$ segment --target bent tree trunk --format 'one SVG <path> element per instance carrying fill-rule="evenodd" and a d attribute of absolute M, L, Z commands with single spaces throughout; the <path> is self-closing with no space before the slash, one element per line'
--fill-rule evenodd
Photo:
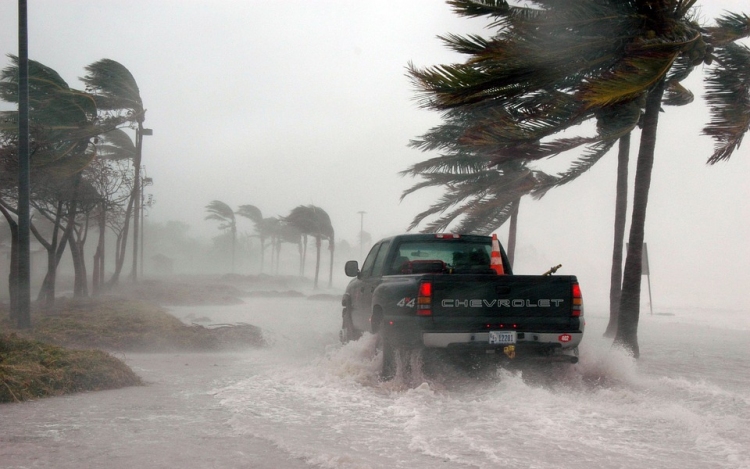
<path fill-rule="evenodd" d="M 604 334 L 605 337 L 614 337 L 616 333 L 622 286 L 622 274 L 623 252 L 624 234 L 626 225 L 628 169 L 630 145 L 630 132 L 619 139 L 618 161 L 616 187 L 616 202 L 614 226 L 614 237 L 611 272 L 610 295 L 610 314 L 608 326 Z"/>
<path fill-rule="evenodd" d="M 99 236 L 96 250 L 93 261 L 92 286 L 94 295 L 98 295 L 103 285 L 104 271 L 105 240 L 106 224 L 106 204 L 102 202 L 101 212 L 98 222 Z"/>
<path fill-rule="evenodd" d="M 112 276 L 108 282 L 108 286 L 112 286 L 118 283 L 124 263 L 127 244 L 129 225 L 134 203 L 134 199 L 131 197 L 126 210 L 124 224 L 122 232 L 118 235 L 119 241 L 116 246 L 115 270 Z"/>
<path fill-rule="evenodd" d="M 330 261 L 329 280 L 328 287 L 331 288 L 332 286 L 333 267 L 334 261 L 334 254 L 335 246 L 333 238 L 329 239 Z"/>
<path fill-rule="evenodd" d="M 8 222 L 11 233 L 10 269 L 8 278 L 9 296 L 9 303 L 10 309 L 9 316 L 12 323 L 16 324 L 18 315 L 18 301 L 17 303 L 18 293 L 18 226 L 16 222 L 8 211 L 4 206 L 0 205 L 0 212 L 2 212 Z"/>
<path fill-rule="evenodd" d="M 84 297 L 88 297 L 88 280 L 84 254 L 84 248 L 86 236 L 84 235 L 79 239 L 78 235 L 74 236 L 70 236 L 69 241 L 70 249 L 73 261 L 74 273 L 74 297 L 79 298 Z M 87 226 L 85 229 L 87 232 Z"/>
<path fill-rule="evenodd" d="M 654 158 L 657 128 L 662 96 L 664 92 L 665 83 L 663 78 L 649 93 L 647 100 L 636 171 L 633 206 L 628 250 L 625 265 L 616 336 L 614 342 L 632 353 L 635 358 L 639 358 L 639 347 L 637 337 L 637 330 L 639 321 L 642 268 L 642 252 L 644 237 L 646 212 Z"/>

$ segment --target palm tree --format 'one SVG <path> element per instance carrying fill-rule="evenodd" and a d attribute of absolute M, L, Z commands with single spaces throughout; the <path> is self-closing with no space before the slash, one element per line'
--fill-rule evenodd
<path fill-rule="evenodd" d="M 214 200 L 205 207 L 209 214 L 204 218 L 207 220 L 216 220 L 220 222 L 219 229 L 222 230 L 230 230 L 231 236 L 231 253 L 232 273 L 234 272 L 235 262 L 236 227 L 236 222 L 235 213 L 225 202 Z"/>
<path fill-rule="evenodd" d="M 318 288 L 321 243 L 323 239 L 328 240 L 330 253 L 331 265 L 329 277 L 329 288 L 332 284 L 332 276 L 334 252 L 334 230 L 332 226 L 330 218 L 326 212 L 322 209 L 313 205 L 303 206 L 302 205 L 293 209 L 288 216 L 283 218 L 283 221 L 294 227 L 303 235 L 309 235 L 314 237 L 316 241 L 316 266 L 314 284 L 314 289 Z"/>
<path fill-rule="evenodd" d="M 253 222 L 256 232 L 260 238 L 261 248 L 261 259 L 260 272 L 263 272 L 265 253 L 265 244 L 268 234 L 265 230 L 262 229 L 262 224 L 263 218 L 261 210 L 253 205 L 247 204 L 245 205 L 240 205 L 237 210 L 236 214 L 247 218 Z"/>
<path fill-rule="evenodd" d="M 437 149 L 447 151 L 443 155 L 415 165 L 401 174 L 422 175 L 425 181 L 406 191 L 404 195 L 423 187 L 441 185 L 447 186 L 446 196 L 429 210 L 416 216 L 411 228 L 429 215 L 451 209 L 451 213 L 423 231 L 432 231 L 446 228 L 459 215 L 466 215 L 458 230 L 469 232 L 491 233 L 510 218 L 508 250 L 509 260 L 514 258 L 518 211 L 521 197 L 529 193 L 540 199 L 550 188 L 568 183 L 581 175 L 603 156 L 620 135 L 627 134 L 637 121 L 639 113 L 622 120 L 622 114 L 604 113 L 589 116 L 598 120 L 599 130 L 597 137 L 563 139 L 540 144 L 540 140 L 554 129 L 578 123 L 577 118 L 567 122 L 560 119 L 564 109 L 558 109 L 553 118 L 545 119 L 540 116 L 526 117 L 536 122 L 530 129 L 523 128 L 519 116 L 513 116 L 509 110 L 497 109 L 487 106 L 472 106 L 467 110 L 450 110 L 446 114 L 444 123 L 432 129 L 419 139 L 411 141 L 410 145 L 425 151 Z M 586 152 L 563 174 L 552 176 L 530 168 L 526 157 L 537 159 L 539 154 L 568 151 L 582 144 L 590 144 Z M 557 105 L 565 107 L 567 103 L 562 99 Z M 498 164 L 498 159 L 498 155 L 504 156 Z M 620 119 L 606 118 L 613 115 Z"/>
<path fill-rule="evenodd" d="M 679 84 L 697 65 L 719 63 L 719 49 L 730 50 L 729 43 L 750 34 L 750 19 L 744 15 L 728 14 L 720 19 L 716 27 L 703 28 L 690 17 L 695 0 L 674 0 L 621 2 L 614 0 L 594 3 L 583 0 L 558 1 L 537 1 L 538 9 L 512 7 L 500 0 L 454 0 L 449 2 L 459 14 L 467 16 L 491 16 L 500 32 L 492 38 L 449 36 L 444 39 L 449 46 L 472 57 L 467 63 L 419 70 L 412 66 L 410 72 L 423 93 L 425 107 L 441 110 L 498 102 L 513 115 L 556 113 L 560 106 L 549 106 L 550 89 L 572 98 L 580 104 L 573 114 L 564 118 L 568 122 L 646 97 L 638 159 L 629 245 L 624 272 L 616 341 L 638 357 L 637 329 L 639 309 L 642 243 L 659 111 L 663 103 L 688 101 L 693 95 Z M 730 155 L 748 127 L 727 125 L 739 114 L 717 112 L 723 116 L 719 123 L 713 121 L 706 132 L 718 139 L 716 155 Z M 747 54 L 739 52 L 732 56 L 737 60 L 726 68 L 735 72 L 749 68 Z M 725 74 L 716 89 L 708 91 L 714 95 L 725 91 L 729 74 Z M 540 155 L 549 156 L 549 150 L 542 145 Z M 501 155 L 494 161 L 502 161 L 513 156 Z M 721 111 L 727 110 L 727 102 L 719 104 Z"/>
<path fill-rule="evenodd" d="M 133 161 L 134 181 L 132 193 L 133 219 L 133 265 L 131 275 L 132 281 L 137 281 L 138 246 L 140 210 L 140 195 L 141 187 L 140 172 L 142 161 L 142 143 L 144 132 L 143 123 L 145 119 L 145 112 L 137 83 L 130 71 L 120 63 L 110 59 L 103 59 L 86 66 L 88 74 L 80 79 L 86 84 L 87 91 L 95 95 L 96 103 L 99 108 L 106 111 L 125 112 L 125 117 L 136 124 L 136 152 Z M 127 239 L 127 227 L 125 236 Z"/>
<path fill-rule="evenodd" d="M 303 252 L 302 245 L 302 233 L 295 226 L 277 219 L 278 223 L 276 227 L 277 238 L 276 255 L 276 273 L 278 274 L 279 263 L 281 247 L 282 243 L 287 243 L 296 244 L 298 247 L 298 252 L 300 256 L 300 266 L 302 266 L 302 256 Z"/>

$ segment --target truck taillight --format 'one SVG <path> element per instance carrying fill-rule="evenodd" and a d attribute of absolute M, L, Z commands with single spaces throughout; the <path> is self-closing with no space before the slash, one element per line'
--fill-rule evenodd
<path fill-rule="evenodd" d="M 431 316 L 432 314 L 431 306 L 432 296 L 432 283 L 428 281 L 424 281 L 420 283 L 419 288 L 417 300 L 417 316 Z"/>
<path fill-rule="evenodd" d="M 573 317 L 579 317 L 583 316 L 583 302 L 582 295 L 580 287 L 578 283 L 573 283 L 572 286 L 572 313 L 571 313 Z"/>
<path fill-rule="evenodd" d="M 459 239 L 460 235 L 459 234 L 445 233 L 439 233 L 434 236 L 438 239 Z"/>

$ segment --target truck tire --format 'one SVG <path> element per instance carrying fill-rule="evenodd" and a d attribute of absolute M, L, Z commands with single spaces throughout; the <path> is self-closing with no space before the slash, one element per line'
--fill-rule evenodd
<path fill-rule="evenodd" d="M 382 381 L 389 381 L 395 377 L 397 369 L 397 364 L 395 347 L 388 338 L 384 337 L 382 330 L 379 334 L 379 342 L 382 349 L 382 354 L 383 358 L 380 376 Z"/>
<path fill-rule="evenodd" d="M 343 345 L 351 341 L 356 341 L 361 337 L 361 333 L 354 328 L 353 323 L 351 316 L 351 312 L 348 308 L 344 308 L 342 312 L 342 327 L 339 334 L 340 340 Z"/>

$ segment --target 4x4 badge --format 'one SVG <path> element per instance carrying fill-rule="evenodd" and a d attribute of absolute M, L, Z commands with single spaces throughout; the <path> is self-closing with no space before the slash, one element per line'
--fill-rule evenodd
<path fill-rule="evenodd" d="M 397 306 L 402 307 L 407 307 L 412 308 L 414 307 L 416 303 L 416 299 L 414 298 L 405 297 L 400 300 L 397 304 Z"/>

